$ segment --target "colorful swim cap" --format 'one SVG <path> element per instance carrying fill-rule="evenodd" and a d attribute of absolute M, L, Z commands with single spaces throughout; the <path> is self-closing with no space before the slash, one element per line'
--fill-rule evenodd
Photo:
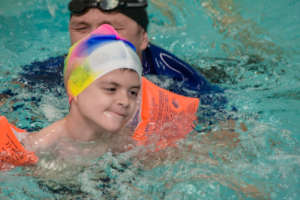
<path fill-rule="evenodd" d="M 135 51 L 135 47 L 128 41 L 119 37 L 117 33 L 111 25 L 104 24 L 91 33 L 86 37 L 74 44 L 70 49 L 67 57 L 65 60 L 64 77 L 64 81 L 69 97 L 72 98 L 78 95 L 92 83 L 97 79 L 114 70 L 124 68 L 135 70 L 141 78 L 142 72 L 142 66 L 139 58 Z"/>

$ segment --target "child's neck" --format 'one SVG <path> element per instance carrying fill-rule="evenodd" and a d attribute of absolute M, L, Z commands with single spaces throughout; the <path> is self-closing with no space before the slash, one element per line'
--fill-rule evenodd
<path fill-rule="evenodd" d="M 106 131 L 92 122 L 84 118 L 79 115 L 69 114 L 65 119 L 65 125 L 67 132 L 67 137 L 74 140 L 79 141 L 91 141 L 104 140 L 108 140 L 116 134 L 117 133 L 111 133 Z"/>

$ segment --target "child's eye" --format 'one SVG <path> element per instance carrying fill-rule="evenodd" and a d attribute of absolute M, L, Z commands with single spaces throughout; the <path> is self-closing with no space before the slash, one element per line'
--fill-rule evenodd
<path fill-rule="evenodd" d="M 133 97 L 137 97 L 138 95 L 138 91 L 132 90 L 133 91 L 129 91 L 129 95 Z"/>
<path fill-rule="evenodd" d="M 112 87 L 111 87 L 104 88 L 105 91 L 110 92 L 115 92 L 116 90 L 116 88 Z"/>

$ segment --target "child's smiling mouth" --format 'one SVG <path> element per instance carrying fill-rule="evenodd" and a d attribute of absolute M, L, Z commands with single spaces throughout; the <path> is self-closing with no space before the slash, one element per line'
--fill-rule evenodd
<path fill-rule="evenodd" d="M 126 112 L 122 112 L 110 111 L 105 111 L 104 113 L 106 116 L 115 118 L 122 119 L 122 120 L 126 118 L 127 117 L 127 113 Z"/>

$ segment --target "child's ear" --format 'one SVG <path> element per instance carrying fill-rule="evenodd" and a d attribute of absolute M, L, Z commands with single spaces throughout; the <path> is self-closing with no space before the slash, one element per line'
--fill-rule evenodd
<path fill-rule="evenodd" d="M 73 96 L 73 101 L 77 102 L 78 101 L 78 97 L 76 95 L 74 98 Z"/>

